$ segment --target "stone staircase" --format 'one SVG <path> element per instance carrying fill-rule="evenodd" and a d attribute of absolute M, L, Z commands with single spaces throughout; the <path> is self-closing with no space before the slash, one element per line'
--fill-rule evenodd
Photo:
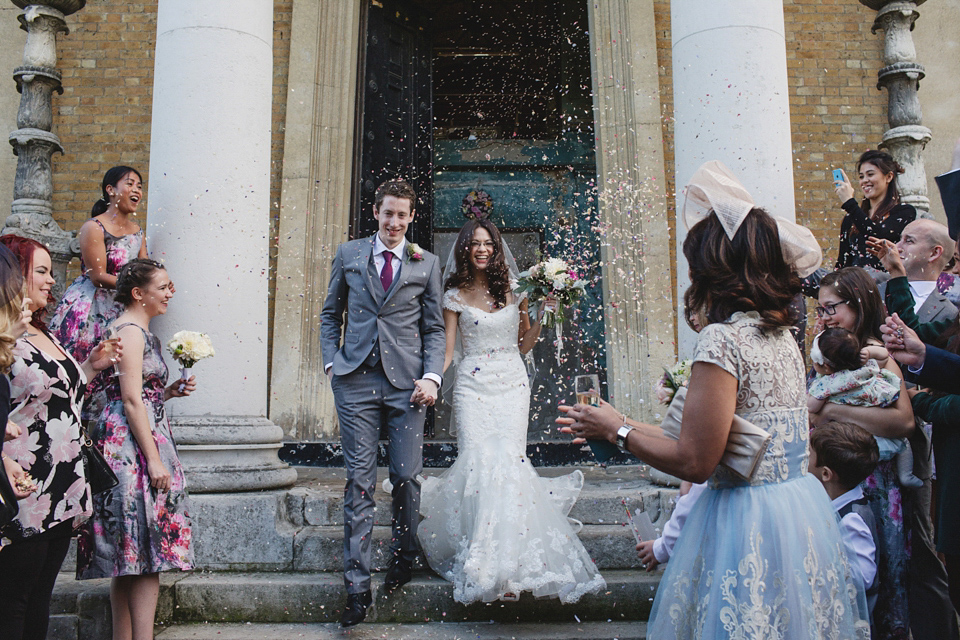
<path fill-rule="evenodd" d="M 197 571 L 162 574 L 158 614 L 158 640 L 343 637 L 337 623 L 345 598 L 342 579 L 342 469 L 299 468 L 298 485 L 287 491 L 234 494 L 199 494 L 192 496 Z M 659 573 L 648 574 L 640 568 L 621 499 L 625 499 L 632 512 L 646 511 L 659 527 L 669 515 L 675 490 L 650 483 L 641 467 L 586 467 L 584 489 L 570 516 L 584 523 L 579 536 L 608 583 L 605 593 L 585 596 L 576 605 L 561 605 L 557 599 L 537 599 L 525 593 L 518 602 L 477 603 L 466 607 L 453 601 L 451 585 L 420 565 L 412 582 L 388 597 L 379 588 L 383 577 L 374 574 L 375 603 L 365 623 L 350 632 L 353 638 L 644 638 L 646 621 L 659 579 Z M 110 638 L 109 580 L 78 582 L 73 579 L 74 553 L 70 554 L 54 593 L 50 640 L 106 640 Z M 375 498 L 378 504 L 373 544 L 375 570 L 385 569 L 389 556 L 389 496 L 378 489 Z M 538 468 L 542 476 L 569 473 L 571 468 Z M 442 469 L 427 469 L 426 473 L 440 473 Z"/>

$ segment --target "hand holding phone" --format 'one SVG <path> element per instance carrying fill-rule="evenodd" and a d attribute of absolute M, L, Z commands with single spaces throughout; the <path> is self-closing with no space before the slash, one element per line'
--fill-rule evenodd
<path fill-rule="evenodd" d="M 846 182 L 846 180 L 843 171 L 840 169 L 834 169 L 832 173 L 833 175 L 833 180 L 835 184 L 839 182 L 840 183 Z"/>

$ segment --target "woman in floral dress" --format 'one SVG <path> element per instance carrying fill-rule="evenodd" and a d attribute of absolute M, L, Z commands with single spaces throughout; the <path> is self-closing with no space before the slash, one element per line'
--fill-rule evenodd
<path fill-rule="evenodd" d="M 121 267 L 135 257 L 147 258 L 147 249 L 143 231 L 133 218 L 143 195 L 141 176 L 136 169 L 126 166 L 116 166 L 107 171 L 102 180 L 102 198 L 93 205 L 91 218 L 82 225 L 78 235 L 81 253 L 81 273 L 67 289 L 56 308 L 49 323 L 51 333 L 71 354 L 79 363 L 85 360 L 95 346 L 101 342 L 105 328 L 124 310 L 114 299 L 117 275 Z M 88 402 L 83 411 L 83 419 L 95 419 L 99 413 L 98 391 L 103 385 L 103 376 L 99 376 L 90 386 L 88 393 L 93 403 Z"/>
<path fill-rule="evenodd" d="M 67 552 L 73 529 L 89 517 L 91 511 L 90 488 L 85 478 L 81 452 L 80 407 L 87 380 L 98 371 L 109 367 L 121 350 L 113 345 L 96 347 L 82 366 L 49 334 L 41 315 L 48 302 L 54 281 L 50 253 L 35 240 L 6 234 L 0 240 L 17 257 L 26 282 L 26 292 L 32 317 L 29 333 L 17 341 L 13 352 L 16 357 L 9 373 L 12 401 L 9 419 L 16 424 L 20 434 L 5 444 L 4 451 L 31 475 L 38 489 L 19 502 L 19 516 L 0 531 L 0 575 L 17 577 L 8 590 L 0 588 L 0 637 L 15 640 L 44 640 L 47 632 L 50 599 L 57 575 Z"/>
<path fill-rule="evenodd" d="M 116 298 L 126 308 L 113 325 L 126 348 L 117 375 L 108 376 L 104 390 L 106 402 L 91 435 L 120 481 L 118 486 L 94 497 L 93 517 L 81 532 L 78 548 L 78 579 L 112 577 L 111 594 L 114 638 L 151 638 L 159 587 L 159 571 L 192 569 L 191 532 L 184 476 L 163 404 L 167 399 L 189 395 L 196 387 L 192 376 L 180 392 L 180 379 L 166 387 L 168 372 L 162 357 L 160 341 L 149 330 L 150 319 L 164 313 L 173 294 L 172 284 L 163 266 L 153 260 L 135 259 L 122 268 L 118 277 Z"/>

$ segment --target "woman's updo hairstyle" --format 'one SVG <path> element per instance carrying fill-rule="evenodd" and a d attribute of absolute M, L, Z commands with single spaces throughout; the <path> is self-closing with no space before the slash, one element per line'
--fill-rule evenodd
<path fill-rule="evenodd" d="M 107 191 L 107 185 L 116 188 L 119 183 L 131 172 L 137 175 L 142 184 L 142 177 L 138 170 L 131 167 L 122 165 L 113 167 L 106 172 L 102 180 L 101 185 L 102 197 L 94 203 L 90 214 L 95 217 L 107 211 L 109 205 L 110 197 Z"/>
<path fill-rule="evenodd" d="M 145 288 L 150 282 L 157 271 L 166 269 L 161 263 L 151 259 L 136 258 L 132 260 L 122 267 L 117 276 L 115 301 L 126 308 L 134 303 L 132 293 L 133 288 Z"/>

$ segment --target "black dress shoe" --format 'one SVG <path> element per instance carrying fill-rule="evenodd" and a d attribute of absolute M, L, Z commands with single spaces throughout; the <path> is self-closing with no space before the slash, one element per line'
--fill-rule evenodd
<path fill-rule="evenodd" d="M 403 558 L 396 554 L 392 559 L 385 578 L 384 585 L 385 590 L 390 593 L 407 583 L 412 579 L 412 562 Z"/>
<path fill-rule="evenodd" d="M 364 620 L 366 616 L 367 608 L 372 604 L 372 595 L 370 590 L 364 592 L 352 594 L 348 594 L 347 600 L 340 621 L 343 628 L 355 626 Z"/>

